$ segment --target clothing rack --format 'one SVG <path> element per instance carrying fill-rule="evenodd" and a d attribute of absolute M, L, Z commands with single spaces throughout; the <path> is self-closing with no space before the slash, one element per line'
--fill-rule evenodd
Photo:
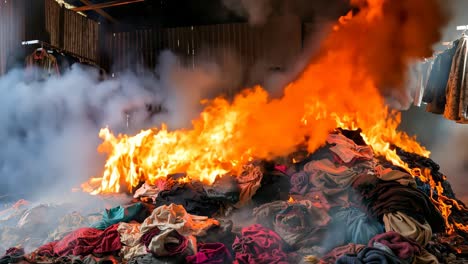
<path fill-rule="evenodd" d="M 85 62 L 100 68 L 100 66 L 94 61 L 79 55 L 72 52 L 67 51 L 61 48 L 59 48 L 48 43 L 40 40 L 31 40 L 27 41 L 22 41 L 22 46 L 28 46 L 37 45 L 41 47 L 39 48 L 46 48 L 54 50 L 59 53 L 64 53 L 80 60 L 80 62 Z"/>

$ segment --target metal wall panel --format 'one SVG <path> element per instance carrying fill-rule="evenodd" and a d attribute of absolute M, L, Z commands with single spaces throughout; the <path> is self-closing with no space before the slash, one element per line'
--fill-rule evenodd
<path fill-rule="evenodd" d="M 10 59 L 14 57 L 25 56 L 22 52 L 21 41 L 30 40 L 41 40 L 68 51 L 93 61 L 99 64 L 99 51 L 100 25 L 96 22 L 80 15 L 73 11 L 68 10 L 58 4 L 53 0 L 2 0 L 0 3 L 0 74 L 4 74 L 7 70 Z"/>
<path fill-rule="evenodd" d="M 228 24 L 201 26 L 155 29 L 138 30 L 131 32 L 119 32 L 107 34 L 105 43 L 106 47 L 110 52 L 109 56 L 113 71 L 118 72 L 123 70 L 135 68 L 135 64 L 139 67 L 155 68 L 158 56 L 161 51 L 166 49 L 178 54 L 182 58 L 181 62 L 186 66 L 196 67 L 199 62 L 207 56 L 216 58 L 222 63 L 226 62 L 234 55 L 238 55 L 243 65 L 250 65 L 254 63 L 264 55 L 262 51 L 263 41 L 261 29 L 252 28 L 247 24 L 238 23 L 240 24 Z"/>

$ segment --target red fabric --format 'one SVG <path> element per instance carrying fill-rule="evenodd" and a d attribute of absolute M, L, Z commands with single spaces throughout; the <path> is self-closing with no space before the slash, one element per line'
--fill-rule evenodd
<path fill-rule="evenodd" d="M 44 245 L 40 247 L 35 251 L 37 254 L 37 255 L 49 257 L 53 257 L 55 255 L 54 252 L 54 248 L 57 243 L 58 242 L 51 242 L 49 243 Z"/>
<path fill-rule="evenodd" d="M 242 264 L 287 264 L 287 254 L 283 251 L 284 243 L 280 236 L 273 231 L 266 228 L 258 224 L 257 224 L 243 228 L 241 232 L 242 238 L 236 237 L 232 248 L 236 251 L 235 259 L 235 263 Z"/>
<path fill-rule="evenodd" d="M 159 228 L 155 227 L 143 235 L 140 239 L 141 243 L 143 243 L 148 249 L 148 247 L 151 242 L 152 238 L 160 233 L 160 232 Z"/>
<path fill-rule="evenodd" d="M 403 236 L 396 232 L 391 231 L 377 235 L 370 240 L 368 246 L 373 247 L 374 242 L 378 242 L 388 247 L 393 251 L 395 255 L 402 259 L 407 259 L 412 257 L 415 255 L 420 255 L 422 250 L 420 245 L 416 242 Z"/>
<path fill-rule="evenodd" d="M 198 246 L 198 253 L 194 255 L 185 257 L 188 264 L 215 264 L 232 263 L 232 258 L 231 254 L 227 249 L 224 244 L 220 243 L 209 243 L 205 244 L 201 243 Z"/>
<path fill-rule="evenodd" d="M 287 170 L 287 166 L 285 165 L 277 165 L 276 164 L 275 169 L 285 174 L 287 174 L 286 172 Z"/>
<path fill-rule="evenodd" d="M 76 256 L 84 256 L 92 254 L 102 254 L 109 253 L 120 250 L 122 246 L 120 240 L 120 236 L 117 230 L 119 224 L 115 224 L 104 230 L 101 230 L 93 228 L 80 228 L 66 236 L 61 240 L 47 244 L 38 249 L 38 255 L 46 255 L 51 253 L 52 248 L 54 255 L 59 256 L 75 255 Z"/>

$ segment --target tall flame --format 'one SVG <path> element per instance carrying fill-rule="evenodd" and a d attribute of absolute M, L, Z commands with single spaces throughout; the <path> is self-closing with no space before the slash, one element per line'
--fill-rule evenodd
<path fill-rule="evenodd" d="M 340 19 L 334 30 L 322 44 L 320 51 L 297 79 L 285 87 L 282 98 L 272 99 L 264 89 L 258 86 L 243 91 L 237 95 L 231 103 L 222 97 L 203 102 L 207 107 L 193 123 L 192 129 L 169 131 L 164 124 L 159 128 L 142 131 L 135 136 L 121 135 L 116 136 L 107 128 L 102 129 L 99 135 L 104 140 L 98 151 L 109 154 L 102 177 L 93 178 L 81 187 L 92 194 L 120 192 L 122 184 L 130 191 L 142 181 L 153 183 L 174 173 L 186 172 L 187 176 L 182 181 L 197 180 L 210 184 L 220 175 L 238 173 L 242 165 L 255 158 L 271 158 L 287 154 L 295 150 L 296 146 L 306 142 L 310 153 L 323 145 L 329 132 L 337 127 L 362 129 L 362 136 L 378 155 L 384 156 L 396 165 L 404 168 L 413 175 L 431 181 L 430 175 L 412 170 L 399 157 L 390 145 L 396 145 L 407 151 L 427 157 L 431 154 L 413 138 L 397 130 L 400 120 L 399 113 L 387 109 L 382 95 L 392 95 L 401 99 L 402 90 L 407 64 L 412 59 L 431 55 L 431 46 L 438 40 L 439 31 L 426 29 L 438 29 L 444 21 L 436 0 L 416 0 L 400 1 L 378 0 L 350 0 L 361 8 L 357 16 L 350 13 Z M 456 228 L 467 228 L 462 225 L 448 221 L 451 206 L 460 206 L 442 195 L 443 188 L 432 183 L 439 193 L 436 203 L 446 218 L 449 232 Z M 420 15 L 414 16 L 407 15 L 415 12 Z M 395 87 L 391 91 L 385 87 Z"/>

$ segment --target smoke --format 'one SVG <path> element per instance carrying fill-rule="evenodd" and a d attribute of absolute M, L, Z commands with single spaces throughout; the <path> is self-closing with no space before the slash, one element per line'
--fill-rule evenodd
<path fill-rule="evenodd" d="M 235 12 L 239 15 L 248 17 L 249 22 L 253 25 L 260 25 L 264 24 L 272 13 L 273 9 L 272 4 L 272 0 L 223 0 L 223 4 L 228 8 Z"/>
<path fill-rule="evenodd" d="M 62 195 L 93 176 L 100 176 L 106 157 L 98 154 L 96 150 L 101 141 L 98 137 L 99 130 L 106 126 L 119 133 L 132 133 L 159 125 L 164 122 L 174 129 L 189 126 L 191 119 L 198 115 L 200 106 L 199 100 L 221 93 L 219 89 L 226 86 L 227 79 L 222 77 L 222 68 L 215 63 L 203 64 L 196 69 L 185 68 L 176 63 L 179 59 L 169 51 L 162 54 L 157 72 L 140 76 L 130 73 L 126 73 L 116 78 L 100 82 L 98 73 L 91 69 L 75 65 L 72 70 L 60 77 L 53 77 L 45 81 L 37 82 L 24 82 L 24 71 L 15 70 L 0 78 L 0 90 L 2 94 L 0 101 L 0 143 L 2 147 L 0 154 L 0 173 L 2 180 L 0 184 L 0 193 L 10 200 L 22 198 L 43 200 L 54 195 Z M 153 111 L 147 110 L 150 105 Z"/>

